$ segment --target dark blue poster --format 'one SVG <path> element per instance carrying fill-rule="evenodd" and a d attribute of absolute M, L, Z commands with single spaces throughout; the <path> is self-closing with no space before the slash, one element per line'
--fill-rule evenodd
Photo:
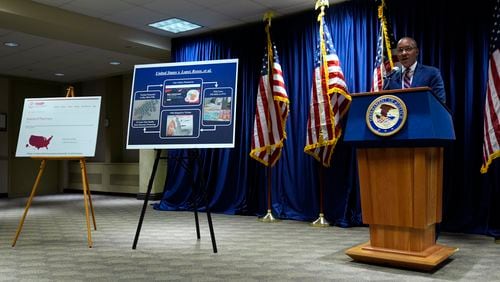
<path fill-rule="evenodd" d="M 237 80 L 238 60 L 234 59 L 221 60 L 141 65 L 135 65 L 132 86 L 128 128 L 127 149 L 169 149 L 192 148 L 234 148 L 237 87 Z"/>

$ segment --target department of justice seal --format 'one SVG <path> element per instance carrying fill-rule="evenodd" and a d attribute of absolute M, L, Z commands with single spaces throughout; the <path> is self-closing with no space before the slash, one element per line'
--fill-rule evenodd
<path fill-rule="evenodd" d="M 390 136 L 396 133 L 404 126 L 407 116 L 407 111 L 406 106 L 400 98 L 392 95 L 384 95 L 375 99 L 368 107 L 366 113 L 366 123 L 369 129 L 375 134 L 381 136 Z"/>

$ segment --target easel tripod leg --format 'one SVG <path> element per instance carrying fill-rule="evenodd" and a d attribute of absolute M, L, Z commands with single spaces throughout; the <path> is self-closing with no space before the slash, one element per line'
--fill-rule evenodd
<path fill-rule="evenodd" d="M 96 223 L 94 211 L 92 201 L 90 190 L 90 189 L 87 184 L 87 191 L 89 199 L 90 209 L 92 217 L 93 222 L 94 230 L 97 230 L 96 225 Z"/>
<path fill-rule="evenodd" d="M 196 229 L 197 239 L 200 240 L 201 238 L 199 222 L 198 211 L 198 196 L 200 189 L 200 184 L 196 175 L 195 176 L 195 171 L 194 162 L 197 161 L 200 169 L 201 167 L 200 154 L 198 149 L 194 149 L 189 152 L 189 160 L 188 158 L 189 163 L 186 167 L 186 168 L 190 173 L 192 177 L 192 190 L 193 194 L 192 196 L 194 204 L 195 227 Z M 197 173 L 201 173 L 201 170 L 200 172 Z"/>
<path fill-rule="evenodd" d="M 214 230 L 212 222 L 210 207 L 209 194 L 209 192 L 207 191 L 204 196 L 205 203 L 206 207 L 207 220 L 208 222 L 211 239 L 213 250 L 214 253 L 217 253 L 217 248 Z M 202 175 L 201 181 L 202 179 L 202 183 L 204 183 L 204 179 Z"/>
<path fill-rule="evenodd" d="M 89 196 L 87 192 L 88 186 L 86 175 L 86 169 L 85 162 L 82 158 L 80 161 L 83 187 L 84 198 L 84 202 L 86 218 L 87 231 L 88 247 L 91 248 L 93 243 L 92 241 L 90 228 L 89 211 L 89 203 L 90 199 L 88 198 Z"/>
<path fill-rule="evenodd" d="M 18 238 L 22 229 L 23 225 L 34 196 L 40 180 L 44 170 L 46 164 L 46 160 L 42 160 L 40 165 L 39 172 L 37 176 L 27 203 L 21 220 L 18 226 L 15 237 L 12 243 L 13 248 L 16 244 Z"/>
<path fill-rule="evenodd" d="M 145 198 L 140 217 L 135 236 L 133 244 L 132 249 L 136 249 L 137 244 L 144 217 L 148 203 L 152 188 L 154 179 L 159 161 L 161 153 L 161 150 L 157 149 L 156 150 L 156 155 L 154 163 L 149 181 L 148 186 L 147 192 Z"/>
<path fill-rule="evenodd" d="M 195 222 L 197 237 L 198 241 L 201 237 L 200 232 L 199 222 L 198 213 L 197 196 L 195 192 L 194 199 L 195 197 L 194 204 L 194 210 Z"/>
<path fill-rule="evenodd" d="M 217 249 L 214 230 L 212 222 L 211 214 L 210 209 L 210 204 L 208 194 L 209 196 L 209 192 L 207 189 L 207 191 L 203 196 L 204 201 L 205 201 L 207 217 L 211 239 L 214 254 L 215 253 L 217 253 Z M 197 183 L 197 194 L 200 192 L 205 183 L 205 180 L 202 172 L 200 172 L 200 178 L 198 182 Z M 201 168 L 203 164 L 198 150 L 197 153 L 197 158 L 199 167 Z M 196 218 L 197 230 L 199 233 L 199 228 L 197 214 L 195 214 Z M 198 239 L 200 239 L 200 236 L 198 232 Z M 196 208 L 195 211 L 197 210 Z"/>
<path fill-rule="evenodd" d="M 207 218 L 209 226 L 210 233 L 213 250 L 214 253 L 217 253 L 217 248 L 214 231 L 210 210 L 208 206 L 208 201 L 207 203 Z"/>
<path fill-rule="evenodd" d="M 87 174 L 85 160 L 83 160 L 84 164 L 84 169 L 85 169 L 84 173 L 85 177 L 85 186 L 82 188 L 87 189 L 87 190 L 91 213 L 93 222 L 94 230 L 98 230 L 96 228 L 96 224 L 95 215 L 92 202 L 91 194 L 89 186 Z"/>

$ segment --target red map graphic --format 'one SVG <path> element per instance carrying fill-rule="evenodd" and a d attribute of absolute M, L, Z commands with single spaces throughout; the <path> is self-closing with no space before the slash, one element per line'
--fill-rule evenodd
<path fill-rule="evenodd" d="M 43 136 L 31 135 L 29 139 L 29 144 L 26 144 L 26 147 L 30 146 L 30 145 L 38 149 L 45 147 L 47 149 L 53 136 L 51 136 L 48 138 Z"/>

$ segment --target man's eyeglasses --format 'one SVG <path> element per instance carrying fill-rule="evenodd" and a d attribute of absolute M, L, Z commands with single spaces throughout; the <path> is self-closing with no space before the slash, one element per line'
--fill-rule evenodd
<path fill-rule="evenodd" d="M 403 53 L 404 51 L 409 52 L 413 50 L 414 49 L 416 49 L 416 47 L 409 46 L 407 47 L 399 48 L 397 49 L 398 53 Z"/>

